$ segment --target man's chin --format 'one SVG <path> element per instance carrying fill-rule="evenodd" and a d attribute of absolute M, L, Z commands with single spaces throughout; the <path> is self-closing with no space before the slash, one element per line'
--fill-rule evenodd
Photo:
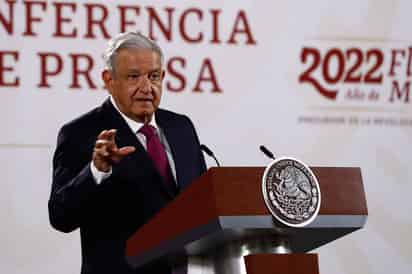
<path fill-rule="evenodd" d="M 148 110 L 144 110 L 137 113 L 134 113 L 134 119 L 132 120 L 136 120 L 138 122 L 146 123 L 151 121 L 152 117 L 153 117 L 154 109 L 146 109 Z"/>

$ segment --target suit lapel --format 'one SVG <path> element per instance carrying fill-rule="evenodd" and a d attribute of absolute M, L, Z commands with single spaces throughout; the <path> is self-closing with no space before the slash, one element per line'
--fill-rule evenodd
<path fill-rule="evenodd" d="M 149 183 L 153 183 L 157 185 L 161 191 L 163 191 L 171 198 L 175 196 L 172 190 L 168 188 L 164 182 L 162 177 L 154 165 L 152 160 L 143 146 L 132 131 L 129 126 L 123 118 L 114 107 L 110 101 L 111 100 L 106 100 L 103 105 L 103 109 L 107 115 L 105 115 L 105 121 L 108 126 L 108 130 L 112 128 L 117 129 L 116 138 L 116 143 L 118 147 L 130 146 L 134 146 L 137 150 L 129 156 L 131 160 L 138 170 L 144 168 L 148 168 L 152 170 L 157 176 L 157 180 L 154 182 L 146 182 Z M 147 169 L 145 172 L 150 173 Z"/>
<path fill-rule="evenodd" d="M 105 112 L 105 122 L 108 126 L 108 129 L 113 129 L 111 128 L 117 129 L 116 136 L 116 142 L 118 147 L 129 146 L 134 146 L 139 154 L 140 153 L 146 150 L 139 141 L 126 122 L 114 107 L 110 101 L 111 100 L 106 100 L 103 105 L 103 108 Z"/>
<path fill-rule="evenodd" d="M 165 136 L 171 150 L 175 166 L 176 172 L 176 178 L 178 187 L 181 191 L 185 186 L 181 185 L 183 173 L 184 168 L 182 160 L 182 152 L 183 152 L 180 148 L 179 127 L 175 126 L 175 121 L 166 118 L 162 110 L 158 110 L 156 113 L 156 122 L 161 128 Z"/>

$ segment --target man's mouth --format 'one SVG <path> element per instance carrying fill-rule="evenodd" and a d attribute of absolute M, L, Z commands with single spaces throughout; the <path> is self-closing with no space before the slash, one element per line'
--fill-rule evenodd
<path fill-rule="evenodd" d="M 137 100 L 135 101 L 144 102 L 151 102 L 154 100 L 151 98 L 138 98 L 134 100 Z"/>

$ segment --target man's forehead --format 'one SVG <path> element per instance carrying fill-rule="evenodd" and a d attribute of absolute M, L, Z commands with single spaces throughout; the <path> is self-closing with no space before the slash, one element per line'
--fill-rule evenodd
<path fill-rule="evenodd" d="M 152 67 L 161 68 L 161 60 L 159 55 L 156 51 L 149 49 L 140 49 L 130 48 L 126 48 L 118 51 L 117 56 L 115 62 L 117 66 L 127 65 L 128 66 L 136 63 L 144 66 L 148 66 Z"/>
<path fill-rule="evenodd" d="M 159 54 L 155 51 L 148 49 L 130 49 L 126 48 L 128 49 L 123 49 L 119 50 L 116 58 L 115 63 L 116 70 L 125 71 L 131 72 L 132 71 L 143 73 L 154 71 L 162 69 L 162 66 Z"/>

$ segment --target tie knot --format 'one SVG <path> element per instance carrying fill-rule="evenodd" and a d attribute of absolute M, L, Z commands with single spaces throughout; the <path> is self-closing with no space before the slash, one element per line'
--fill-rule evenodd
<path fill-rule="evenodd" d="M 153 126 L 146 124 L 144 126 L 139 129 L 139 132 L 143 134 L 148 140 L 152 138 L 156 134 L 156 130 Z"/>

